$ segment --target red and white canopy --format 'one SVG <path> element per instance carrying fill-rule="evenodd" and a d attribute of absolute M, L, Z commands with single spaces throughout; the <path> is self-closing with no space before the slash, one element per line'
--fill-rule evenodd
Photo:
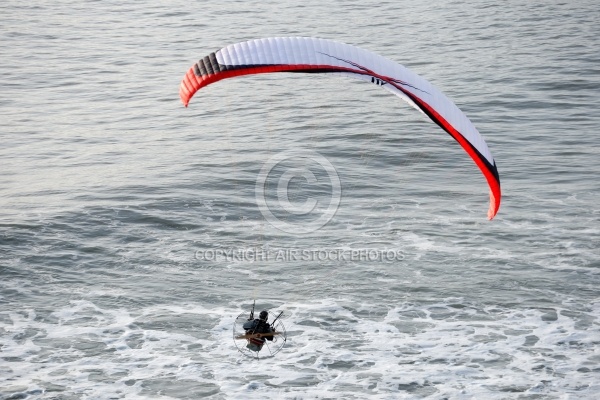
<path fill-rule="evenodd" d="M 501 194 L 499 176 L 495 162 L 483 138 L 465 114 L 450 100 L 426 80 L 400 64 L 368 51 L 346 44 L 329 40 L 306 37 L 274 37 L 253 40 L 230 45 L 210 54 L 199 61 L 188 71 L 181 83 L 180 96 L 186 107 L 195 93 L 203 87 L 223 79 L 252 74 L 279 72 L 326 73 L 340 74 L 367 81 L 377 84 L 398 96 L 426 115 L 457 141 L 466 151 L 481 170 L 490 187 L 490 206 L 487 218 L 492 219 L 496 214 L 500 206 Z"/>

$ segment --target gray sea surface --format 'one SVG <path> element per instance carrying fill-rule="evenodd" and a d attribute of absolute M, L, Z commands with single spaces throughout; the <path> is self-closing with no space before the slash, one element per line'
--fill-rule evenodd
<path fill-rule="evenodd" d="M 357 399 L 600 399 L 600 9 L 597 2 L 447 1 L 431 2 L 317 1 L 197 3 L 192 2 L 36 1 L 27 3 L 7 0 L 0 7 L 0 399 L 196 399 L 200 398 Z M 226 80 L 202 89 L 185 109 L 178 98 L 179 82 L 196 60 L 230 43 L 270 36 L 315 36 L 352 44 L 399 62 L 435 84 L 467 114 L 484 137 L 498 165 L 504 196 L 496 219 L 486 220 L 489 197 L 486 180 L 462 148 L 436 125 L 384 89 L 363 82 L 315 74 L 271 74 Z M 289 150 L 319 153 L 334 167 L 341 184 L 340 205 L 330 221 L 320 229 L 302 234 L 282 231 L 269 222 L 256 202 L 257 177 L 272 157 Z M 283 313 L 288 339 L 279 354 L 252 359 L 238 351 L 232 333 L 237 315 L 249 312 L 254 299 L 258 308 Z M 288 180 L 288 203 L 302 205 L 332 189 L 305 178 Z M 292 213 L 283 220 L 295 227 L 312 221 L 310 214 Z M 271 204 L 279 195 L 274 184 L 266 185 Z"/>

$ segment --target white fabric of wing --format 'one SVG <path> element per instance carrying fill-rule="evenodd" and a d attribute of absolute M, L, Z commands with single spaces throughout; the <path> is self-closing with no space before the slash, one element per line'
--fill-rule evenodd
<path fill-rule="evenodd" d="M 401 91 L 392 85 L 387 84 L 380 86 L 387 90 L 395 95 L 399 97 L 411 106 L 424 115 L 426 115 L 412 100 Z M 355 73 L 349 72 L 338 72 L 340 73 L 335 73 L 335 75 L 347 77 L 354 79 L 362 80 L 368 82 L 372 82 L 372 77 L 369 75 L 360 75 Z"/>
<path fill-rule="evenodd" d="M 303 37 L 278 37 L 272 38 L 258 39 L 230 45 L 216 52 L 216 56 L 219 63 L 227 65 L 296 65 L 300 64 L 315 65 L 325 65 L 345 68 L 360 69 L 348 62 L 355 63 L 380 75 L 406 82 L 410 86 L 402 85 L 403 89 L 412 93 L 427 103 L 434 109 L 460 133 L 493 165 L 494 161 L 485 141 L 471 122 L 462 111 L 440 91 L 426 80 L 400 64 L 368 51 L 343 43 L 324 39 Z M 400 91 L 387 84 L 384 88 L 400 97 L 412 106 L 421 111 L 409 98 Z M 360 74 L 343 73 L 360 79 L 370 81 L 370 75 L 365 76 Z"/>

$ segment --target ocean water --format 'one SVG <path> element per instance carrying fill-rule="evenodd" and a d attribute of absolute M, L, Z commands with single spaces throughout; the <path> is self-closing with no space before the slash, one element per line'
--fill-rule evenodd
<path fill-rule="evenodd" d="M 235 399 L 240 398 L 331 399 L 594 399 L 600 397 L 600 153 L 598 145 L 600 126 L 600 10 L 595 2 L 364 2 L 230 2 L 225 5 L 179 2 L 151 5 L 117 2 L 8 2 L 0 10 L 0 398 L 63 399 Z M 486 140 L 498 164 L 504 198 L 497 218 L 487 221 L 488 191 L 484 178 L 461 148 L 434 124 L 385 90 L 362 82 L 316 75 L 264 75 L 223 81 L 202 90 L 185 109 L 178 98 L 179 81 L 196 60 L 230 43 L 268 36 L 316 36 L 356 45 L 401 63 L 442 89 L 470 118 Z M 258 309 L 283 312 L 288 342 L 275 357 L 248 358 L 237 350 L 232 334 L 236 316 L 249 311 L 254 300 Z M 287 150 L 322 157 L 288 158 L 270 172 L 289 178 L 283 204 L 276 177 L 265 181 L 267 205 L 288 204 L 293 212 L 277 208 L 267 217 L 257 202 L 257 181 L 271 160 Z M 301 232 L 328 203 L 310 203 L 334 192 L 324 160 L 333 167 L 342 189 L 334 215 L 321 229 Z M 321 159 L 321 170 L 308 167 Z"/>

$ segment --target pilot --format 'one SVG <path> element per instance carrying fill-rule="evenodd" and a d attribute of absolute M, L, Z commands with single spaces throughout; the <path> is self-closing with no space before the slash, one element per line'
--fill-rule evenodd
<path fill-rule="evenodd" d="M 245 329 L 247 335 L 261 334 L 249 338 L 246 347 L 252 351 L 259 352 L 262 348 L 266 340 L 272 341 L 274 331 L 268 323 L 268 311 L 264 310 L 260 312 L 258 319 L 250 320 L 243 324 L 243 329 Z"/>

